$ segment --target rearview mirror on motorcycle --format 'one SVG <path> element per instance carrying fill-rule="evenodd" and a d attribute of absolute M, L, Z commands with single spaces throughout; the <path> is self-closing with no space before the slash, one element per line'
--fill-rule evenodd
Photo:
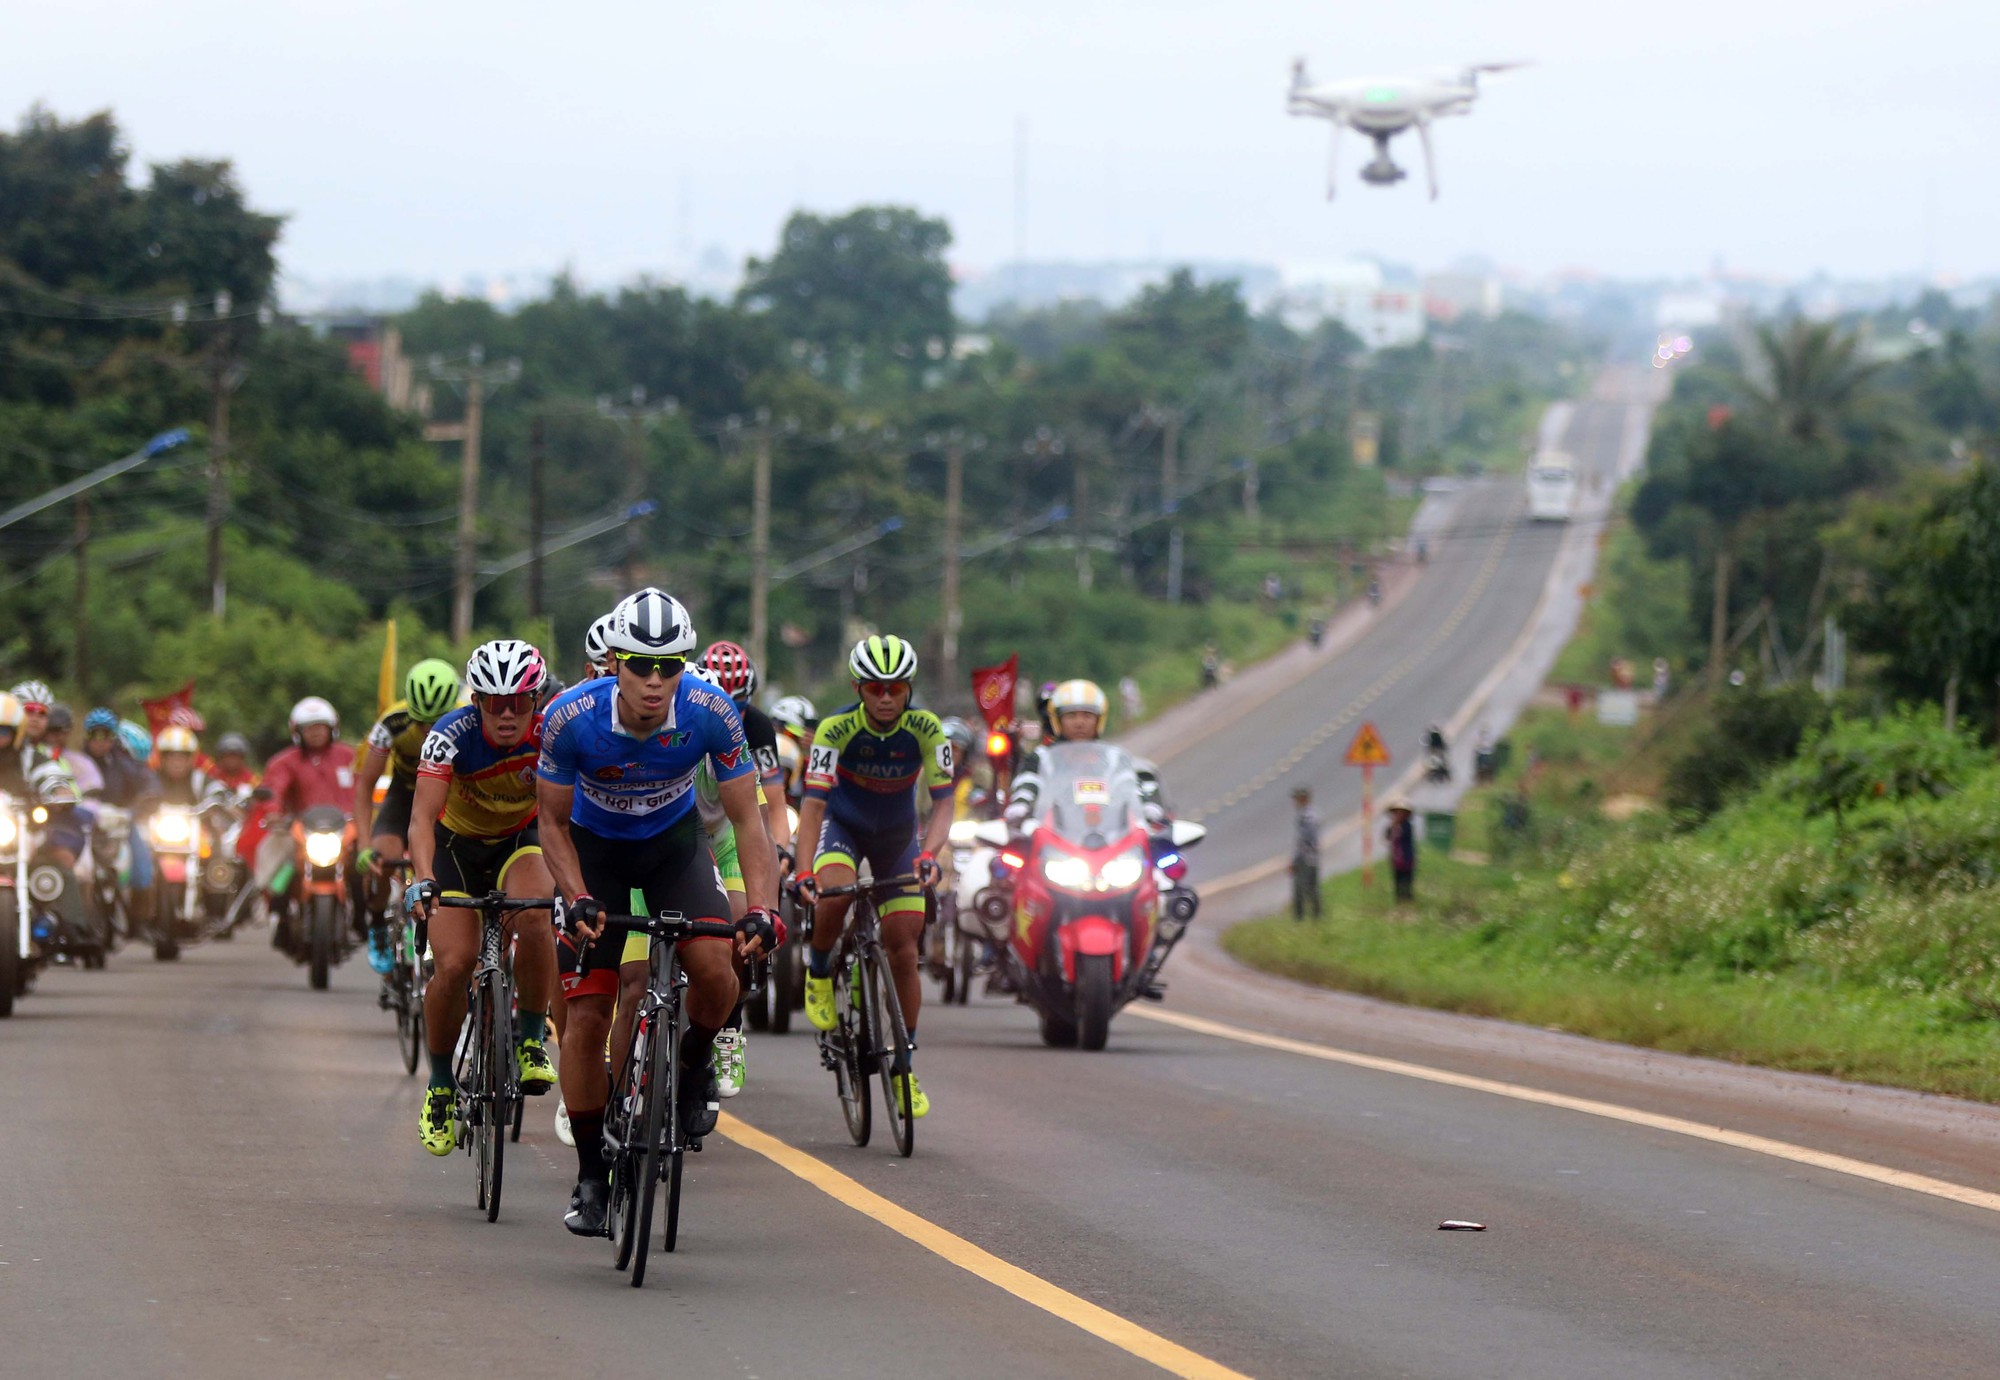
<path fill-rule="evenodd" d="M 1177 849 L 1183 849 L 1203 839 L 1206 835 L 1205 826 L 1191 821 L 1175 819 L 1170 826 L 1169 835 L 1171 844 Z"/>

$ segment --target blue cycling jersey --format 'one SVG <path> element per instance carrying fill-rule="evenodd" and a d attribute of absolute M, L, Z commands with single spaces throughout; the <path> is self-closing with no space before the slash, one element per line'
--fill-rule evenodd
<path fill-rule="evenodd" d="M 575 787 L 572 822 L 604 838 L 649 839 L 665 832 L 695 808 L 695 772 L 705 757 L 711 761 L 717 781 L 733 780 L 755 768 L 739 714 L 728 696 L 692 675 L 681 675 L 663 724 L 642 740 L 617 724 L 615 677 L 591 680 L 562 694 L 545 711 L 539 779 Z"/>

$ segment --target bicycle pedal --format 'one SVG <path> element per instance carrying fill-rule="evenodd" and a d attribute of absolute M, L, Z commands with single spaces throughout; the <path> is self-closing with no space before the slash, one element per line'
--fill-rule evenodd
<path fill-rule="evenodd" d="M 1151 984 L 1141 990 L 1139 995 L 1148 1001 L 1159 1002 L 1163 1001 L 1166 995 L 1166 988 L 1164 984 Z"/>

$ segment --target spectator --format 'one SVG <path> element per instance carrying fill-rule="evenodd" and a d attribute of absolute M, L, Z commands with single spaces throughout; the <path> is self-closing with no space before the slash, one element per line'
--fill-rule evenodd
<path fill-rule="evenodd" d="M 1394 878 L 1395 898 L 1398 902 L 1411 902 L 1414 898 L 1414 879 L 1417 850 L 1413 809 L 1407 801 L 1399 797 L 1388 802 L 1385 808 L 1389 818 L 1384 830 L 1391 870 Z"/>
<path fill-rule="evenodd" d="M 1292 791 L 1295 809 L 1294 845 L 1291 862 L 1292 884 L 1292 905 L 1294 920 L 1303 921 L 1308 906 L 1316 920 L 1323 916 L 1319 877 L 1319 819 L 1311 804 L 1311 791 L 1302 785 Z"/>

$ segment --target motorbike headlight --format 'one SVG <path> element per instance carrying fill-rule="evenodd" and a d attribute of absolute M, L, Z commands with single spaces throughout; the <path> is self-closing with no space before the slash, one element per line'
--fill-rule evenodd
<path fill-rule="evenodd" d="M 18 840 L 19 828 L 12 814 L 0 814 L 0 850 L 11 850 Z"/>
<path fill-rule="evenodd" d="M 188 813 L 179 809 L 163 808 L 156 812 L 151 822 L 150 830 L 154 843 L 164 847 L 179 847 L 188 843 L 192 834 L 192 819 Z"/>
<path fill-rule="evenodd" d="M 949 831 L 949 841 L 953 846 L 971 847 L 977 840 L 978 821 L 969 819 L 954 821 Z"/>
<path fill-rule="evenodd" d="M 36 805 L 31 813 L 32 821 L 38 825 L 47 823 L 50 814 L 45 806 Z"/>
<path fill-rule="evenodd" d="M 1069 889 L 1084 889 L 1089 887 L 1092 877 L 1090 866 L 1084 858 L 1063 854 L 1052 854 L 1044 859 L 1041 865 L 1043 874 L 1047 880 L 1055 885 Z"/>
<path fill-rule="evenodd" d="M 1109 890 L 1125 890 L 1137 885 L 1144 871 L 1144 863 L 1139 852 L 1135 850 L 1111 859 L 1104 866 L 1099 875 L 1102 886 Z"/>
<path fill-rule="evenodd" d="M 308 860 L 315 867 L 331 867 L 338 863 L 342 855 L 344 840 L 342 834 L 331 832 L 307 833 L 305 849 Z"/>

